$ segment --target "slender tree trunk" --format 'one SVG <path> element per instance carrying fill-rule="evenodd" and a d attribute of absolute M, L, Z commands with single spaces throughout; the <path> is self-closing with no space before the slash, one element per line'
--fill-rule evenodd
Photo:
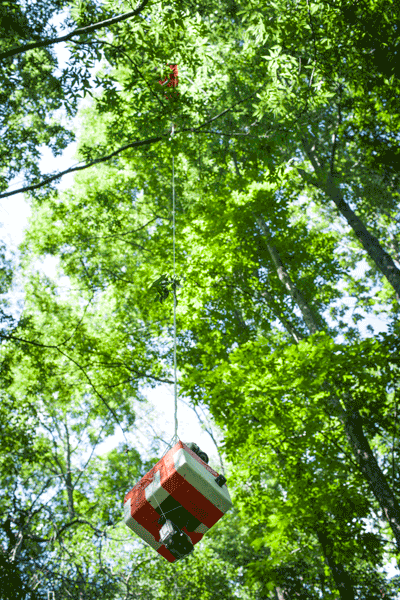
<path fill-rule="evenodd" d="M 395 291 L 397 300 L 400 301 L 400 269 L 398 269 L 390 255 L 385 251 L 376 237 L 368 231 L 361 219 L 357 216 L 344 199 L 343 195 L 340 189 L 336 186 L 330 173 L 325 177 L 321 166 L 318 160 L 314 150 L 303 137 L 303 146 L 307 155 L 313 166 L 316 178 L 302 169 L 298 169 L 298 171 L 305 182 L 316 187 L 326 194 L 334 203 L 342 215 L 353 230 L 372 260 L 391 285 Z"/>
<path fill-rule="evenodd" d="M 329 401 L 334 411 L 338 416 L 342 423 L 348 440 L 358 464 L 392 530 L 397 546 L 400 552 L 400 506 L 381 469 L 373 453 L 368 440 L 364 434 L 362 418 L 349 396 L 344 398 L 345 410 L 341 406 L 340 401 L 335 395 L 331 393 Z M 296 302 L 311 333 L 318 331 L 319 326 L 314 314 L 284 268 L 276 247 L 272 246 L 267 239 L 267 248 L 277 269 L 278 276 Z M 268 234 L 268 230 L 262 217 L 258 216 L 257 221 L 264 234 Z"/>
<path fill-rule="evenodd" d="M 331 178 L 328 178 L 323 191 L 330 197 L 353 230 L 367 252 L 378 268 L 395 290 L 397 299 L 400 300 L 400 271 L 396 266 L 392 258 L 381 246 L 378 239 L 367 230 L 361 219 L 357 216 L 344 199 L 342 193 L 339 188 L 335 186 Z"/>
<path fill-rule="evenodd" d="M 281 310 L 277 307 L 272 294 L 269 291 L 265 290 L 262 292 L 262 296 L 267 300 L 270 309 L 276 317 L 282 324 L 286 330 L 290 333 L 296 343 L 299 343 L 304 337 L 289 321 L 285 316 Z"/>
<path fill-rule="evenodd" d="M 268 251 L 275 266 L 280 280 L 298 305 L 302 313 L 305 323 L 312 334 L 317 333 L 320 329 L 316 319 L 311 309 L 303 295 L 293 282 L 284 268 L 279 254 L 275 246 L 269 242 L 268 238 L 270 237 L 265 221 L 261 216 L 256 216 L 257 223 L 264 234 Z"/>
<path fill-rule="evenodd" d="M 280 587 L 276 587 L 275 590 L 275 599 L 278 600 L 286 600 L 286 596 Z"/>
<path fill-rule="evenodd" d="M 74 502 L 73 494 L 74 490 L 72 481 L 71 470 L 71 452 L 69 434 L 67 423 L 67 420 L 65 423 L 66 434 L 67 448 L 67 469 L 65 477 L 65 481 L 67 490 L 68 504 L 68 508 L 69 516 L 71 520 L 75 517 Z"/>
<path fill-rule="evenodd" d="M 385 476 L 379 466 L 363 430 L 362 418 L 357 409 L 351 410 L 350 403 L 346 402 L 346 411 L 347 417 L 344 424 L 346 435 L 350 442 L 357 462 L 382 510 L 393 532 L 398 549 L 400 550 L 400 506 L 397 499 L 389 485 Z"/>
<path fill-rule="evenodd" d="M 319 542 L 323 550 L 325 560 L 331 572 L 340 595 L 341 600 L 354 600 L 355 598 L 353 586 L 351 579 L 342 564 L 335 561 L 333 557 L 332 548 L 329 542 L 328 536 L 322 527 L 315 529 Z"/>

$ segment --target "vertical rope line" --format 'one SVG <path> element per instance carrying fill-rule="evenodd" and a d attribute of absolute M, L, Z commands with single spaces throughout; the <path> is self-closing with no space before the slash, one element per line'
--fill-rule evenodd
<path fill-rule="evenodd" d="M 395 471 L 394 450 L 395 442 L 396 438 L 397 422 L 396 424 L 397 418 L 397 398 L 395 394 L 395 400 L 394 421 L 394 428 L 392 444 L 392 482 L 394 482 Z"/>
<path fill-rule="evenodd" d="M 178 428 L 177 409 L 177 397 L 178 393 L 177 386 L 177 371 L 176 348 L 176 276 L 175 253 L 175 199 L 174 176 L 174 157 L 173 157 L 172 166 L 172 175 L 173 209 L 172 213 L 173 219 L 173 286 L 174 308 L 174 312 L 173 316 L 174 320 L 174 414 L 175 428 L 174 439 L 175 443 L 178 439 L 178 435 L 177 432 Z"/>

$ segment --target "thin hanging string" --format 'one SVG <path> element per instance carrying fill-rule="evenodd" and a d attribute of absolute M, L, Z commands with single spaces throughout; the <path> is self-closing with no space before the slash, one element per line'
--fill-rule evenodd
<path fill-rule="evenodd" d="M 177 407 L 178 389 L 177 378 L 176 339 L 176 307 L 177 303 L 176 296 L 176 272 L 175 249 L 175 198 L 174 175 L 174 156 L 172 156 L 172 175 L 173 209 L 173 278 L 174 318 L 174 421 L 175 425 L 174 436 L 174 443 L 178 442 L 178 426 Z M 172 122 L 171 133 L 171 138 L 173 137 L 175 129 L 174 126 L 174 122 Z M 177 73 L 177 68 L 174 72 L 175 76 Z M 174 59 L 174 65 L 177 66 Z M 177 87 L 174 84 L 173 88 Z M 177 80 L 174 82 L 177 84 Z"/>
<path fill-rule="evenodd" d="M 175 427 L 174 438 L 175 444 L 178 440 L 178 435 L 177 431 L 178 429 L 177 406 L 177 398 L 178 394 L 177 377 L 176 340 L 176 275 L 175 252 L 175 199 L 174 176 L 174 157 L 172 157 L 172 174 L 173 208 L 172 214 L 173 218 L 173 286 L 174 308 L 174 315 L 173 313 L 174 321 L 174 415 Z"/>

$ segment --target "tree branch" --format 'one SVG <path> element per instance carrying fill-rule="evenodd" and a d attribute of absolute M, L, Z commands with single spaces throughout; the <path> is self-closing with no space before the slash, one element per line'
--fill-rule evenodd
<path fill-rule="evenodd" d="M 97 396 L 103 403 L 112 414 L 116 422 L 119 426 L 126 440 L 125 432 L 114 410 L 110 406 L 103 396 L 98 390 L 85 370 L 79 363 L 70 356 L 61 350 L 58 345 L 47 345 L 32 341 L 22 339 L 15 336 L 2 335 L 1 337 L 4 339 L 10 339 L 19 341 L 23 343 L 27 343 L 33 345 L 37 347 L 46 348 L 52 348 L 56 350 L 65 357 L 77 366 L 80 371 L 82 372 Z"/>
<path fill-rule="evenodd" d="M 47 345 L 16 337 L 16 336 L 4 334 L 0 332 L 0 339 L 9 339 L 14 340 L 33 345 L 40 347 L 52 348 L 56 349 L 70 341 L 81 325 L 82 323 L 88 308 L 94 296 L 92 292 L 92 295 L 88 302 L 88 303 L 84 309 L 82 316 L 70 335 L 63 341 L 56 345 Z"/>
<path fill-rule="evenodd" d="M 98 397 L 112 414 L 116 422 L 119 426 L 122 432 L 126 442 L 127 442 L 125 432 L 114 410 L 110 406 L 103 396 L 98 390 L 89 376 L 83 367 L 76 361 L 58 348 L 56 349 L 69 360 L 74 363 L 87 379 L 90 385 Z"/>
<path fill-rule="evenodd" d="M 331 150 L 330 167 L 330 171 L 332 177 L 334 174 L 334 165 L 335 155 L 337 147 L 337 132 L 332 133 L 332 146 Z"/>
<path fill-rule="evenodd" d="M 32 49 L 44 47 L 70 40 L 74 37 L 81 35 L 86 34 L 101 28 L 110 26 L 116 23 L 130 18 L 139 14 L 149 1 L 150 0 L 143 0 L 143 2 L 134 10 L 124 14 L 84 27 L 78 28 L 63 36 L 37 42 L 33 42 L 20 46 L 12 48 L 4 52 L 0 53 L 0 59 L 6 58 L 20 54 Z"/>
<path fill-rule="evenodd" d="M 169 136 L 169 132 L 160 136 L 140 141 L 132 142 L 103 157 L 90 161 L 86 164 L 80 166 L 72 167 L 49 177 L 38 183 L 23 187 L 13 191 L 4 193 L 0 195 L 0 198 L 7 197 L 23 192 L 26 192 L 34 190 L 44 186 L 49 183 L 67 174 L 85 169 L 99 163 L 107 161 L 125 150 L 131 148 L 146 145 L 150 145 L 159 141 L 164 137 Z"/>
<path fill-rule="evenodd" d="M 16 190 L 10 191 L 0 194 L 0 198 L 9 197 L 24 192 L 32 191 L 41 187 L 67 174 L 86 169 L 96 164 L 105 162 L 127 149 L 137 147 L 154 144 L 162 140 L 162 139 L 170 136 L 170 129 L 168 132 L 164 133 L 160 136 L 150 138 L 146 140 L 141 140 L 129 143 L 121 147 L 107 155 L 91 161 L 83 165 L 70 168 L 48 177 L 41 182 L 20 188 Z M 199 130 L 216 120 L 231 110 L 236 106 L 248 100 L 258 93 L 263 88 L 259 88 L 252 94 L 241 100 L 240 100 L 214 117 L 209 119 L 199 126 L 195 128 L 187 128 L 175 131 L 175 134 L 190 132 L 199 132 Z"/>
<path fill-rule="evenodd" d="M 91 527 L 95 531 L 98 536 L 104 532 L 93 525 L 89 521 L 79 518 L 77 518 L 65 524 L 51 537 L 44 538 L 46 537 L 37 536 L 33 534 L 27 534 L 26 537 L 34 541 L 39 542 L 45 542 L 47 543 L 53 540 L 59 540 L 61 537 L 64 531 L 77 524 L 85 524 Z"/>

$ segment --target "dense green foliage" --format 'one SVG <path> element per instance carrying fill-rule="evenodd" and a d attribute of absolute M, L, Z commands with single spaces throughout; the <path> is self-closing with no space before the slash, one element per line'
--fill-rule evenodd
<path fill-rule="evenodd" d="M 58 153 L 76 136 L 82 169 L 72 186 L 61 194 L 54 181 L 30 191 L 32 215 L 17 269 L 24 281 L 24 308 L 16 323 L 3 302 L 0 356 L 2 375 L 0 418 L 0 542 L 3 547 L 1 593 L 5 598 L 11 579 L 21 598 L 45 598 L 50 588 L 57 598 L 241 598 L 249 600 L 301 598 L 348 599 L 399 598 L 399 576 L 389 579 L 381 568 L 389 558 L 400 557 L 399 332 L 400 285 L 398 140 L 399 112 L 398 9 L 393 0 L 237 2 L 148 2 L 137 15 L 67 41 L 71 59 L 58 78 L 54 45 L 28 50 L 2 60 L 3 191 L 15 173 L 25 174 L 26 184 L 46 182 L 38 167 L 41 144 Z M 235 507 L 197 544 L 194 555 L 171 566 L 130 534 L 121 521 L 123 496 L 165 450 L 161 431 L 151 429 L 152 447 L 145 457 L 139 438 L 145 424 L 143 387 L 172 382 L 172 295 L 153 283 L 173 280 L 172 203 L 172 167 L 176 200 L 177 351 L 181 393 L 193 407 L 207 408 L 222 439 L 221 454 Z M 83 27 L 136 8 L 124 1 L 43 2 L 1 5 L 2 51 L 57 35 L 48 17 L 65 8 L 65 28 Z M 168 98 L 159 82 L 170 74 L 169 64 L 179 65 L 179 93 Z M 80 110 L 81 126 L 75 130 L 66 118 L 75 115 L 82 92 L 91 96 L 90 106 Z M 37 264 L 49 255 L 57 259 L 58 275 L 53 281 Z M 11 266 L 1 254 L 0 293 L 11 285 Z M 363 326 L 366 315 L 385 319 L 385 334 Z M 116 434 L 114 449 L 104 453 L 99 446 Z"/>

